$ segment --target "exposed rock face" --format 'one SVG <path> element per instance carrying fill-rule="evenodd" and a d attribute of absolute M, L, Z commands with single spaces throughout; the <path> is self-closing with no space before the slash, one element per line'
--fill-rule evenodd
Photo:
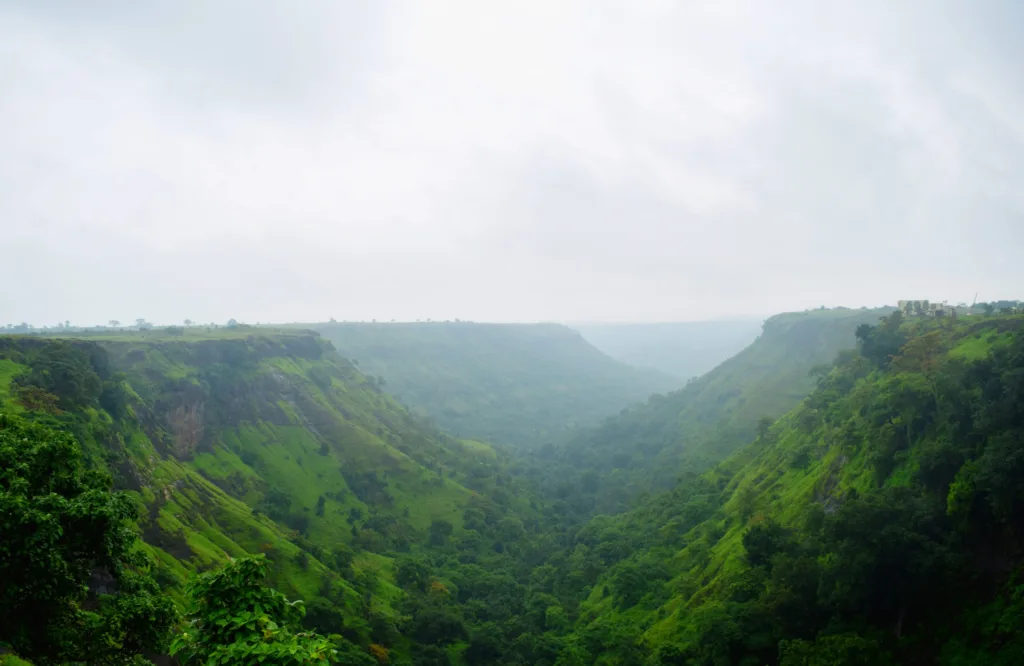
<path fill-rule="evenodd" d="M 182 404 L 167 414 L 167 422 L 172 435 L 171 451 L 180 461 L 189 458 L 195 451 L 205 432 L 204 423 L 205 406 L 203 402 L 198 401 L 190 404 Z"/>

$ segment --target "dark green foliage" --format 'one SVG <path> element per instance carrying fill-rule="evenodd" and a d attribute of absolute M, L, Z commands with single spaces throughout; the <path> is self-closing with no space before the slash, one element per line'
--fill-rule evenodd
<path fill-rule="evenodd" d="M 881 627 L 889 626 L 897 637 L 901 636 L 909 613 L 919 617 L 937 606 L 950 591 L 957 560 L 941 506 L 904 488 L 890 488 L 844 503 L 838 512 L 825 522 L 822 547 L 832 555 L 821 582 L 821 600 L 844 618 L 870 617 Z"/>
<path fill-rule="evenodd" d="M 377 472 L 368 470 L 360 472 L 343 466 L 341 472 L 348 486 L 357 497 L 362 501 L 369 504 L 381 504 L 391 506 L 394 500 L 388 490 L 388 482 L 380 477 Z"/>
<path fill-rule="evenodd" d="M 1020 631 L 1024 623 L 1024 585 L 1019 584 L 1020 571 L 1012 576 L 1002 592 L 990 603 L 969 610 L 956 628 L 957 634 L 944 646 L 941 657 L 943 663 L 958 666 L 1013 666 L 1024 662 L 1024 632 Z"/>
<path fill-rule="evenodd" d="M 413 590 L 425 591 L 430 578 L 430 570 L 426 565 L 419 561 L 411 559 L 403 559 L 398 561 L 396 571 L 396 583 L 401 587 Z"/>
<path fill-rule="evenodd" d="M 380 662 L 365 651 L 357 646 L 345 641 L 336 644 L 335 654 L 333 655 L 331 663 L 334 666 L 380 666 Z"/>
<path fill-rule="evenodd" d="M 770 565 L 772 557 L 779 553 L 783 552 L 788 548 L 790 537 L 787 529 L 770 519 L 768 519 L 751 526 L 743 536 L 743 546 L 746 551 L 748 563 L 754 567 Z"/>
<path fill-rule="evenodd" d="M 862 325 L 857 328 L 856 333 L 860 351 L 863 356 L 880 367 L 887 365 L 899 352 L 906 340 L 906 336 L 900 329 L 903 319 L 902 312 L 895 311 L 890 315 L 883 319 L 883 323 L 879 326 Z"/>
<path fill-rule="evenodd" d="M 304 614 L 303 606 L 288 601 L 284 595 L 262 585 L 266 574 L 266 562 L 262 556 L 237 559 L 219 570 L 201 575 L 188 587 L 189 607 L 187 628 L 173 641 L 172 653 L 180 655 L 186 664 L 246 666 L 266 663 L 327 666 L 336 653 L 330 641 L 316 634 L 295 631 Z"/>
<path fill-rule="evenodd" d="M 452 524 L 449 521 L 436 519 L 432 521 L 429 531 L 429 541 L 431 545 L 438 546 L 444 546 L 454 529 Z"/>
<path fill-rule="evenodd" d="M 882 649 L 877 641 L 854 633 L 823 636 L 813 641 L 799 640 L 781 641 L 779 666 L 886 666 L 893 663 L 891 657 Z"/>
<path fill-rule="evenodd" d="M 722 604 L 714 603 L 702 606 L 694 611 L 692 620 L 699 632 L 699 640 L 684 648 L 682 654 L 688 660 L 683 662 L 689 666 L 722 666 L 726 665 L 759 666 L 773 661 L 777 650 L 777 643 L 772 631 L 773 621 L 767 609 L 757 604 L 726 603 Z"/>
<path fill-rule="evenodd" d="M 100 405 L 110 416 L 116 420 L 121 420 L 127 416 L 129 403 L 128 391 L 125 385 L 123 376 L 103 382 L 101 392 L 98 399 Z"/>
<path fill-rule="evenodd" d="M 82 345 L 69 341 L 49 341 L 40 348 L 32 351 L 29 362 L 30 371 L 15 378 L 15 384 L 21 386 L 33 386 L 58 397 L 60 409 L 70 411 L 90 405 L 99 397 L 103 382 L 97 369 L 107 374 L 109 367 L 105 352 L 93 345 Z"/>
<path fill-rule="evenodd" d="M 428 645 L 418 647 L 413 657 L 413 666 L 451 666 L 451 661 L 447 653 L 443 648 L 432 645 Z"/>
<path fill-rule="evenodd" d="M 611 578 L 611 586 L 619 607 L 626 608 L 636 605 L 649 593 L 655 590 L 669 576 L 666 568 L 660 563 L 653 561 L 646 561 L 642 562 L 629 562 L 621 564 Z"/>
<path fill-rule="evenodd" d="M 343 544 L 338 544 L 331 552 L 331 558 L 337 571 L 344 572 L 351 570 L 352 563 L 354 559 L 355 555 L 354 551 Z"/>
<path fill-rule="evenodd" d="M 370 627 L 370 639 L 373 643 L 390 646 L 400 642 L 402 638 L 398 628 L 394 619 L 375 612 L 370 615 L 369 621 Z"/>
<path fill-rule="evenodd" d="M 810 552 L 793 555 L 787 554 L 777 554 L 772 560 L 770 576 L 764 584 L 763 590 L 765 606 L 776 624 L 779 634 L 785 636 L 813 636 L 821 628 L 823 613 L 819 605 L 819 590 L 822 580 L 822 564 L 812 548 Z"/>
<path fill-rule="evenodd" d="M 472 666 L 486 666 L 499 663 L 504 653 L 504 644 L 499 628 L 492 622 L 485 622 L 472 631 L 468 647 L 463 654 L 466 663 Z"/>
<path fill-rule="evenodd" d="M 654 662 L 655 666 L 687 666 L 689 659 L 684 651 L 679 647 L 675 645 L 666 645 L 659 648 L 654 655 Z"/>
<path fill-rule="evenodd" d="M 918 456 L 918 478 L 923 485 L 940 497 L 946 497 L 949 486 L 962 466 L 964 459 L 962 450 L 947 440 L 934 440 L 926 443 L 921 447 Z"/>
<path fill-rule="evenodd" d="M 403 609 L 409 619 L 404 628 L 406 634 L 419 643 L 427 645 L 448 645 L 467 638 L 468 633 L 464 623 L 456 608 L 443 599 L 412 597 L 405 605 Z"/>
<path fill-rule="evenodd" d="M 160 650 L 176 614 L 168 599 L 159 595 L 154 582 L 140 570 L 146 561 L 135 548 L 136 537 L 129 524 L 136 516 L 135 506 L 125 494 L 110 492 L 110 481 L 101 474 L 84 471 L 78 445 L 69 435 L 0 414 L 0 631 L 0 642 L 9 643 L 21 654 L 43 665 L 87 658 L 91 664 L 129 664 L 140 652 Z M 106 579 L 104 586 L 116 589 L 116 594 L 89 592 L 89 580 Z"/>
<path fill-rule="evenodd" d="M 340 634 L 345 625 L 345 615 L 336 605 L 329 600 L 321 597 L 312 599 L 305 604 L 305 614 L 302 620 L 302 625 L 308 629 L 325 635 Z"/>

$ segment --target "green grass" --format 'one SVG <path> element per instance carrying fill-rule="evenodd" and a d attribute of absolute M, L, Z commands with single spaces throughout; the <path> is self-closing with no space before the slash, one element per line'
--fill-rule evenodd
<path fill-rule="evenodd" d="M 465 447 L 467 455 L 479 456 L 487 460 L 494 461 L 497 459 L 497 455 L 493 447 L 488 444 L 473 440 L 463 439 L 459 441 Z"/>
<path fill-rule="evenodd" d="M 474 464 L 497 464 L 498 454 L 485 443 L 452 440 L 445 446 L 436 434 L 424 431 L 391 397 L 379 392 L 344 359 L 328 354 L 319 359 L 295 346 L 309 338 L 309 333 L 290 333 L 277 354 L 263 355 L 239 375 L 239 382 L 282 393 L 255 396 L 255 418 L 217 429 L 211 444 L 202 448 L 185 461 L 167 460 L 148 469 L 153 485 L 148 504 L 161 503 L 158 520 L 165 532 L 181 531 L 194 555 L 185 566 L 194 571 L 240 553 L 269 549 L 296 554 L 285 530 L 252 513 L 271 488 L 284 491 L 291 501 L 286 511 L 309 518 L 309 540 L 326 548 L 353 540 L 348 511 L 359 508 L 364 518 L 374 514 L 389 515 L 419 532 L 422 540 L 431 522 L 442 518 L 461 528 L 463 514 L 475 494 L 450 478 L 441 478 L 423 462 L 446 469 L 449 476 Z M 199 390 L 208 370 L 177 338 L 158 343 L 136 337 L 128 345 L 123 336 L 104 343 L 116 361 L 127 365 L 130 385 L 146 387 L 141 395 L 159 397 L 163 380 L 184 378 Z M 374 474 L 385 481 L 389 502 L 371 505 L 357 497 L 344 478 L 346 474 Z M 156 449 L 140 431 L 129 431 L 125 446 L 138 459 L 154 459 Z M 381 569 L 385 599 L 398 598 L 388 558 L 368 553 L 365 562 L 373 561 Z M 279 574 L 302 594 L 315 594 L 313 583 L 296 583 L 309 575 L 288 564 Z M 268 342 L 262 339 L 245 343 L 248 350 Z M 323 497 L 323 516 L 315 507 Z"/>
<path fill-rule="evenodd" d="M 11 380 L 26 369 L 26 367 L 9 359 L 0 358 L 0 392 L 7 394 L 9 391 Z"/>
<path fill-rule="evenodd" d="M 31 663 L 13 654 L 8 654 L 4 655 L 0 655 L 0 666 L 32 666 Z"/>
<path fill-rule="evenodd" d="M 17 363 L 9 359 L 0 358 L 0 404 L 4 404 L 5 408 L 16 413 L 23 411 L 22 406 L 10 400 L 11 392 L 10 385 L 14 377 L 22 373 L 27 367 Z"/>
<path fill-rule="evenodd" d="M 1012 339 L 1012 335 L 1008 332 L 1000 332 L 996 330 L 982 330 L 965 337 L 948 353 L 951 358 L 957 358 L 967 361 L 973 361 L 983 359 L 997 346 L 1008 343 Z"/>

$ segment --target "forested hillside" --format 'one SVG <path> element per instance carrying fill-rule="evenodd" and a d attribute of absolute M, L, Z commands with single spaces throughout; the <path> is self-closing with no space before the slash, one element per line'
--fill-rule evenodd
<path fill-rule="evenodd" d="M 1010 666 L 1024 657 L 1021 633 L 1024 493 L 1024 315 L 878 321 L 878 312 L 837 310 L 784 315 L 769 320 L 759 341 L 695 385 L 612 419 L 598 433 L 625 418 L 619 447 L 576 440 L 533 463 L 426 428 L 316 334 L 298 331 L 173 329 L 75 339 L 0 337 L 0 503 L 5 521 L 44 520 L 42 511 L 78 518 L 65 524 L 70 536 L 80 534 L 82 515 L 102 515 L 113 559 L 90 562 L 76 542 L 41 542 L 23 521 L 8 533 L 0 559 L 0 659 L 6 642 L 41 664 L 53 663 L 32 632 L 43 627 L 73 654 L 79 637 L 116 658 L 152 649 L 168 626 L 190 664 L 209 654 L 285 655 L 295 664 L 454 666 L 875 665 Z M 53 594 L 41 555 L 49 547 L 79 554 L 76 573 L 89 587 L 57 588 L 82 620 L 69 624 L 66 606 L 37 604 L 38 591 Z M 135 513 L 129 531 L 142 536 L 142 559 L 111 572 L 104 568 L 128 557 L 128 534 L 115 528 Z M 197 625 L 215 602 L 234 609 L 228 635 L 215 622 Z M 258 583 L 265 567 L 272 587 L 304 602 L 304 614 Z M 108 473 L 120 494 L 103 496 L 97 471 Z M 285 625 L 262 620 L 250 619 L 270 607 Z M 588 454 L 580 471 L 564 456 Z M 641 428 L 642 414 L 664 422 Z M 106 656 L 87 663 L 127 663 Z M 138 577 L 149 567 L 155 585 Z"/>
<path fill-rule="evenodd" d="M 857 326 L 875 322 L 886 310 L 854 310 L 842 308 L 776 315 L 767 320 L 758 339 L 710 372 L 672 393 L 653 396 L 645 403 L 622 411 L 595 428 L 580 431 L 562 446 L 546 448 L 541 466 L 563 494 L 570 479 L 579 479 L 584 493 L 572 492 L 578 501 L 603 514 L 623 510 L 638 493 L 668 488 L 682 472 L 701 471 L 722 460 L 755 436 L 760 420 L 777 418 L 798 404 L 815 386 L 811 371 L 818 365 L 831 363 L 837 353 L 854 345 Z"/>
<path fill-rule="evenodd" d="M 534 512 L 502 469 L 500 456 L 485 444 L 451 438 L 423 426 L 314 333 L 174 330 L 97 336 L 89 340 L 0 337 L 0 411 L 75 436 L 89 468 L 110 474 L 117 489 L 126 491 L 140 511 L 137 525 L 161 588 L 180 602 L 188 576 L 244 554 L 266 553 L 271 565 L 270 580 L 278 589 L 306 601 L 308 624 L 326 633 L 341 633 L 352 643 L 409 651 L 396 626 L 419 616 L 399 612 L 401 571 L 394 556 L 446 543 L 454 534 L 474 533 L 469 548 L 492 549 L 509 523 L 521 527 Z"/>
<path fill-rule="evenodd" d="M 677 388 L 682 382 L 656 370 L 634 368 L 609 357 L 585 341 L 577 332 L 555 324 L 482 324 L 463 322 L 437 322 L 429 323 L 333 323 L 312 325 L 345 356 L 356 360 L 364 373 L 385 379 L 387 389 L 420 414 L 431 417 L 442 429 L 456 436 L 518 446 L 534 446 L 558 440 L 575 427 L 593 424 L 611 413 L 648 398 L 651 394 Z"/>
<path fill-rule="evenodd" d="M 1019 664 L 1024 658 L 1021 517 L 1024 513 L 1024 316 L 904 322 L 897 313 L 877 326 L 858 329 L 859 351 L 843 354 L 833 368 L 819 374 L 812 394 L 735 456 L 701 477 L 689 479 L 631 514 L 595 521 L 577 535 L 578 544 L 602 548 L 606 570 L 594 578 L 571 641 L 582 664 L 778 664 L 789 666 L 840 664 Z"/>
<path fill-rule="evenodd" d="M 587 341 L 612 358 L 637 367 L 652 368 L 672 375 L 684 381 L 704 374 L 749 345 L 760 334 L 762 323 L 760 319 L 742 319 L 663 323 L 606 323 L 568 324 L 580 333 Z"/>

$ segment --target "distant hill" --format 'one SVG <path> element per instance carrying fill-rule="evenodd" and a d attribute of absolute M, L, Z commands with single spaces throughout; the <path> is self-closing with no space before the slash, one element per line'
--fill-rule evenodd
<path fill-rule="evenodd" d="M 556 440 L 573 427 L 596 424 L 599 420 L 649 396 L 681 386 L 680 380 L 655 370 L 636 368 L 615 360 L 597 349 L 574 330 L 554 324 L 435 323 L 334 323 L 309 325 L 347 357 L 356 359 L 363 373 L 384 378 L 388 390 L 421 414 L 431 416 L 441 428 L 457 436 L 527 447 Z"/>
<path fill-rule="evenodd" d="M 854 347 L 855 331 L 860 324 L 872 324 L 892 310 L 856 310 L 840 308 L 774 315 L 764 323 L 762 334 L 742 351 L 678 391 L 651 397 L 648 401 L 607 419 L 599 426 L 576 433 L 564 447 L 556 447 L 548 452 L 564 466 L 554 474 L 563 484 L 574 474 L 589 472 L 601 478 L 601 492 L 594 499 L 600 512 L 618 510 L 639 492 L 669 487 L 681 472 L 705 469 L 723 459 L 753 438 L 759 418 L 777 418 L 797 405 L 813 388 L 816 380 L 808 374 L 816 365 L 830 363 L 840 351 Z"/>
<path fill-rule="evenodd" d="M 762 319 L 742 319 L 744 320 L 630 324 L 607 323 L 568 324 L 572 328 L 580 332 L 586 340 L 611 357 L 634 366 L 656 369 L 685 380 L 706 373 L 750 344 L 761 333 Z"/>

